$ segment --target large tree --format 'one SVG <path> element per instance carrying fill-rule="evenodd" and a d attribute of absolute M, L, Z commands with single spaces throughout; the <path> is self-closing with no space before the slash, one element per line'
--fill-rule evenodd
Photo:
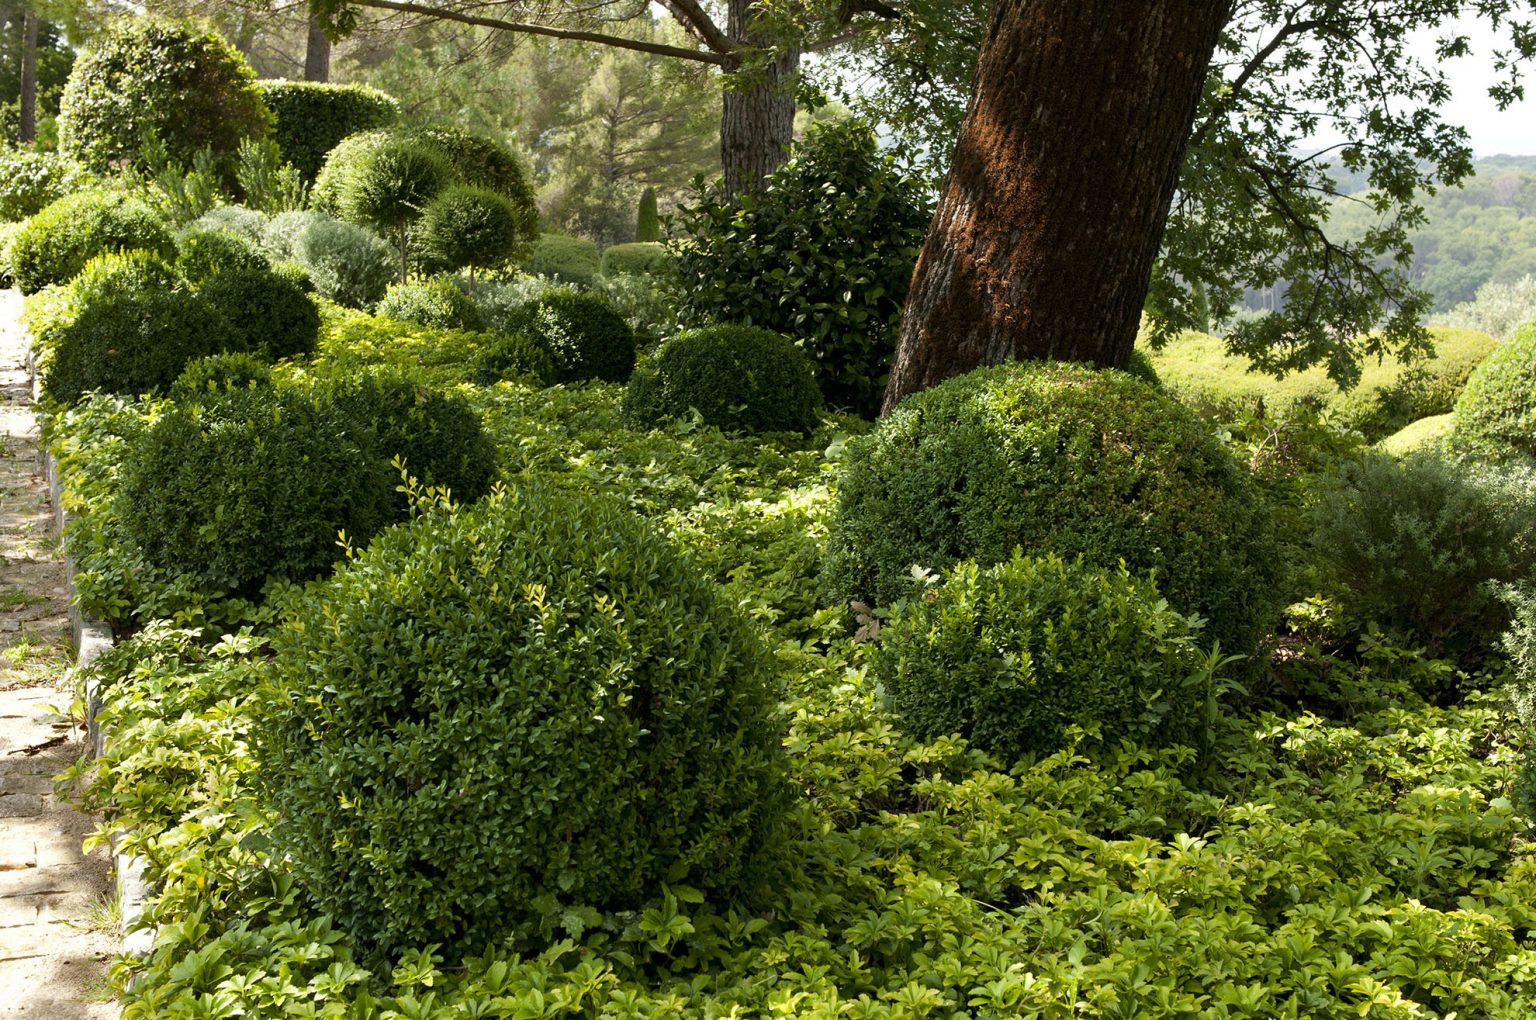
<path fill-rule="evenodd" d="M 1124 366 L 1146 303 L 1156 339 L 1192 323 L 1203 298 L 1221 315 L 1248 285 L 1290 284 L 1285 305 L 1276 313 L 1232 330 L 1228 344 L 1274 372 L 1323 361 L 1335 378 L 1348 383 L 1367 355 L 1422 350 L 1426 338 L 1417 320 L 1428 303 L 1405 275 L 1407 232 L 1423 218 L 1418 195 L 1464 178 L 1472 168 L 1465 132 L 1437 116 L 1450 92 L 1441 60 L 1469 49 L 1456 17 L 1473 14 L 1508 30 L 1509 44 L 1491 56 L 1509 76 L 1494 92 L 1502 103 L 1519 97 L 1518 61 L 1536 52 L 1536 31 L 1514 16 L 1528 6 L 1511 0 L 1151 0 L 1132 13 L 1109 1 L 997 0 L 981 46 L 973 89 L 929 237 L 915 275 L 885 406 L 953 374 L 1009 358 L 1063 358 Z M 1345 242 L 1329 234 L 1325 220 L 1344 173 L 1363 177 L 1378 222 L 1363 237 Z M 1410 38 L 1441 29 L 1432 59 L 1414 57 Z M 1320 151 L 1305 144 L 1320 132 L 1343 139 Z"/>

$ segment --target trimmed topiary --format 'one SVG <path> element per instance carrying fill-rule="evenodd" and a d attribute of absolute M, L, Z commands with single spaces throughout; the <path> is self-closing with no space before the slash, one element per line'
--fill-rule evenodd
<path fill-rule="evenodd" d="M 748 621 L 651 526 L 615 502 L 562 494 L 532 482 L 457 512 L 438 508 L 387 532 L 336 573 L 274 638 L 275 659 L 254 743 L 277 842 L 318 907 L 363 943 L 387 954 L 433 942 L 453 960 L 503 942 L 532 943 L 568 908 L 635 909 L 659 894 L 663 883 L 692 887 L 720 899 L 769 879 L 763 860 L 775 843 L 788 797 L 771 657 Z"/>
<path fill-rule="evenodd" d="M 149 18 L 123 18 L 92 41 L 92 48 L 78 60 L 63 93 L 59 117 L 60 151 L 97 172 L 105 172 L 113 162 L 136 157 L 147 133 L 153 131 L 174 163 L 190 166 L 197 152 L 207 147 L 218 159 L 233 160 L 241 140 L 268 135 L 273 120 L 257 89 L 254 74 L 239 53 L 220 37 L 184 24 Z"/>
<path fill-rule="evenodd" d="M 1474 330 L 1439 327 L 1432 330 L 1435 356 L 1406 366 L 1390 365 L 1390 372 L 1379 368 L 1352 390 L 1338 394 L 1329 400 L 1327 410 L 1330 421 L 1361 433 L 1369 441 L 1379 441 L 1417 420 L 1451 412 L 1476 367 L 1498 347 L 1498 342 L 1487 334 Z M 1386 375 L 1385 379 L 1371 380 L 1372 376 Z"/>
<path fill-rule="evenodd" d="M 363 150 L 340 182 L 339 211 L 344 219 L 373 227 L 394 237 L 400 256 L 400 279 L 408 277 L 408 229 L 432 200 L 453 182 L 453 171 L 445 159 L 431 147 L 412 140 L 390 138 Z"/>
<path fill-rule="evenodd" d="M 685 419 L 696 410 L 705 423 L 722 429 L 749 432 L 784 431 L 812 432 L 818 422 L 822 399 L 809 358 L 788 338 L 756 327 L 719 325 L 681 332 L 663 343 L 631 376 L 624 400 L 623 414 L 627 423 L 645 428 L 668 419 Z"/>
<path fill-rule="evenodd" d="M 368 308 L 382 299 L 397 270 L 394 253 L 386 241 L 364 228 L 323 217 L 315 217 L 303 228 L 295 247 L 295 260 L 304 269 L 320 297 L 354 308 Z M 281 215 L 272 221 L 275 227 Z"/>
<path fill-rule="evenodd" d="M 92 183 L 92 175 L 74 161 L 56 152 L 20 149 L 0 151 L 0 221 L 17 221 L 30 217 L 64 196 L 86 189 Z"/>
<path fill-rule="evenodd" d="M 522 232 L 530 236 L 537 232 L 537 216 L 534 190 L 528 169 L 512 150 L 492 138 L 458 128 L 430 127 L 414 133 L 411 137 L 430 145 L 444 157 L 452 168 L 458 182 L 473 188 L 489 190 L 509 200 L 518 212 Z"/>
<path fill-rule="evenodd" d="M 299 285 L 267 268 L 264 263 L 259 268 L 237 267 L 215 273 L 199 290 L 199 296 L 224 317 L 240 340 L 242 346 L 273 361 L 308 354 L 316 348 L 321 325 L 319 312 L 315 304 Z"/>
<path fill-rule="evenodd" d="M 601 262 L 597 245 L 590 240 L 551 233 L 540 234 L 533 245 L 527 268 L 530 273 L 551 278 L 568 284 L 589 285 L 600 272 Z"/>
<path fill-rule="evenodd" d="M 472 378 L 478 385 L 489 386 L 505 380 L 518 380 L 542 386 L 553 385 L 556 381 L 556 367 L 548 352 L 531 339 L 521 334 L 504 334 L 497 336 L 485 349 L 476 363 Z"/>
<path fill-rule="evenodd" d="M 1200 631 L 1163 601 L 1152 583 L 1131 577 L 1123 568 L 1103 571 L 1053 556 L 1034 558 L 1015 553 L 1009 560 L 984 569 L 963 561 L 921 596 L 901 605 L 882 629 L 870 673 L 909 732 L 925 742 L 956 732 L 1009 765 L 1026 755 L 1049 756 L 1066 745 L 1068 727 L 1097 728 L 1094 746 L 1116 747 L 1122 739 L 1150 746 L 1203 745 L 1208 707 L 1214 696 L 1214 659 L 1196 646 Z"/>
<path fill-rule="evenodd" d="M 347 136 L 335 145 L 327 154 L 310 192 L 311 206 L 315 211 L 333 216 L 342 216 L 341 204 L 344 182 L 367 152 L 389 140 L 392 136 L 384 130 L 370 130 Z"/>
<path fill-rule="evenodd" d="M 600 265 L 601 274 L 607 276 L 622 274 L 639 275 L 651 275 L 664 270 L 671 262 L 671 258 L 664 245 L 654 242 L 638 242 L 613 245 L 603 250 Z"/>
<path fill-rule="evenodd" d="M 647 186 L 642 192 L 637 210 L 636 243 L 658 242 L 662 240 L 661 223 L 658 208 L 657 195 L 654 187 Z"/>
<path fill-rule="evenodd" d="M 505 264 L 520 252 L 535 233 L 536 222 L 522 214 L 510 200 L 490 190 L 455 185 L 445 190 L 425 208 L 415 232 L 428 261 L 447 270 L 487 268 Z"/>
<path fill-rule="evenodd" d="M 249 353 L 231 352 L 194 359 L 189 363 L 170 388 L 170 396 L 177 401 L 220 399 L 229 392 L 251 389 L 271 389 L 275 387 L 271 366 Z"/>
<path fill-rule="evenodd" d="M 390 520 L 395 480 L 387 464 L 350 436 L 352 425 L 340 411 L 290 390 L 254 389 L 227 392 L 221 397 L 173 406 L 131 439 L 124 456 L 116 509 L 126 531 L 153 566 L 188 578 L 206 592 L 255 596 L 269 578 L 308 579 L 323 573 L 341 556 L 337 533 L 344 531 L 353 542 L 364 543 Z"/>
<path fill-rule="evenodd" d="M 328 154 L 344 139 L 357 133 L 386 127 L 398 120 L 398 102 L 386 93 L 366 85 L 270 80 L 257 82 L 258 91 L 275 118 L 273 136 L 285 161 L 296 167 L 306 182 L 314 182 Z"/>
<path fill-rule="evenodd" d="M 829 604 L 846 607 L 852 600 L 885 607 L 913 594 L 913 567 L 943 568 L 966 558 L 987 566 L 1005 560 L 1016 547 L 1031 555 L 1083 556 L 1087 565 L 1109 570 L 1122 560 L 1139 577 L 1155 570 L 1157 584 L 1177 611 L 1207 617 L 1208 631 L 1226 652 L 1249 653 L 1271 621 L 1282 569 L 1269 511 L 1249 475 L 1191 410 L 1129 375 L 1063 363 L 1011 363 L 976 371 L 909 398 L 850 450 L 823 567 L 822 587 Z"/>
<path fill-rule="evenodd" d="M 600 295 L 553 288 L 506 318 L 506 332 L 524 335 L 548 353 L 553 363 L 555 382 L 569 383 L 595 379 L 610 382 L 625 382 L 633 372 L 636 358 L 636 343 L 632 329 Z"/>
<path fill-rule="evenodd" d="M 11 243 L 12 270 L 17 286 L 26 295 L 48 286 L 68 282 L 83 269 L 86 263 L 96 255 L 120 250 L 145 249 L 168 259 L 176 254 L 175 240 L 161 219 L 141 201 L 117 192 L 85 192 L 61 198 L 30 220 Z"/>
<path fill-rule="evenodd" d="M 375 315 L 438 329 L 460 329 L 478 332 L 486 330 L 486 324 L 477 304 L 467 295 L 450 281 L 441 279 L 391 285 L 375 310 Z"/>
<path fill-rule="evenodd" d="M 232 231 L 223 229 L 192 229 L 182 235 L 176 262 L 177 268 L 190 283 L 197 286 L 219 273 L 232 270 L 265 271 L 268 264 L 255 245 L 245 237 Z"/>
<path fill-rule="evenodd" d="M 1458 453 L 1497 462 L 1518 458 L 1536 458 L 1536 321 L 1521 326 L 1473 371 L 1454 409 L 1454 425 L 1450 439 L 1451 449 Z"/>

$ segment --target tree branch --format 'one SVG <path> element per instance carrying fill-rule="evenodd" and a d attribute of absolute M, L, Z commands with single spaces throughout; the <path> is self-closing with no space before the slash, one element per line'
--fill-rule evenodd
<path fill-rule="evenodd" d="M 733 53 L 738 47 L 710 17 L 696 0 L 661 0 L 662 4 L 687 31 L 712 51 L 723 54 Z"/>

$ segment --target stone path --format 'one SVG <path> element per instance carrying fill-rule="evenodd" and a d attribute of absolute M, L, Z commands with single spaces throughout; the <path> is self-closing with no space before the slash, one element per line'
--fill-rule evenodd
<path fill-rule="evenodd" d="M 65 574 L 51 530 L 51 517 L 25 359 L 25 340 L 17 323 L 20 301 L 15 291 L 0 291 L 0 1018 L 36 1020 L 113 1020 L 119 1013 L 104 987 L 106 964 L 118 947 L 111 920 L 111 884 L 106 851 L 83 857 L 80 846 L 94 822 L 53 797 L 50 777 L 79 756 L 84 732 L 50 708 L 56 706 L 67 712 L 73 695 L 63 681 L 71 658 Z"/>

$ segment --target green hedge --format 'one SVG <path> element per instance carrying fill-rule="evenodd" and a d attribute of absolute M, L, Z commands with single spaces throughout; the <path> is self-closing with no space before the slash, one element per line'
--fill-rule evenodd
<path fill-rule="evenodd" d="M 58 153 L 39 150 L 6 150 L 0 153 L 0 221 L 18 221 L 34 215 L 56 200 L 88 187 L 94 178 L 74 161 Z"/>
<path fill-rule="evenodd" d="M 636 275 L 650 275 L 663 270 L 673 261 L 665 246 L 658 242 L 637 242 L 613 245 L 603 250 L 600 263 L 601 275 L 631 274 Z"/>
<path fill-rule="evenodd" d="M 533 245 L 527 268 L 530 273 L 548 277 L 570 284 L 589 285 L 600 272 L 601 262 L 596 244 L 587 239 L 552 233 L 540 234 Z"/>
<path fill-rule="evenodd" d="M 360 132 L 389 127 L 399 118 L 399 105 L 394 98 L 376 88 L 357 84 L 334 84 L 280 80 L 257 81 L 258 90 L 275 119 L 273 135 L 285 160 L 297 168 L 306 182 L 314 182 L 329 152 L 343 139 Z"/>
<path fill-rule="evenodd" d="M 1454 409 L 1453 429 L 1449 441 L 1452 449 L 1460 453 L 1494 461 L 1536 457 L 1536 321 L 1521 326 L 1478 366 L 1471 376 Z"/>
<path fill-rule="evenodd" d="M 67 283 L 96 255 L 122 250 L 145 249 L 171 259 L 176 253 L 176 243 L 163 221 L 141 200 L 119 192 L 84 192 L 59 199 L 28 221 L 12 242 L 11 255 L 12 270 L 17 287 L 27 295 L 49 285 Z"/>

